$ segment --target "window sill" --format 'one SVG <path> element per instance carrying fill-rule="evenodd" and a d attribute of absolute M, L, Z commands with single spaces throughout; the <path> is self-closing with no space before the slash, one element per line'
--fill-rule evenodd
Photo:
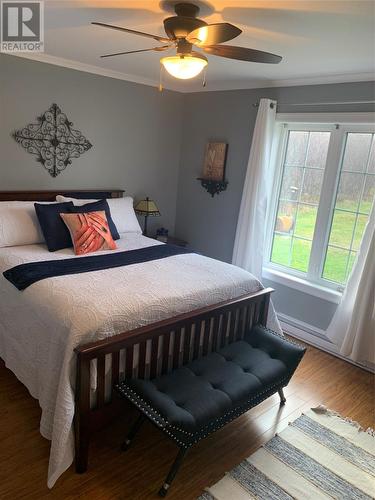
<path fill-rule="evenodd" d="M 316 284 L 310 282 L 302 278 L 297 277 L 275 269 L 263 267 L 262 276 L 267 279 L 300 291 L 307 294 L 338 304 L 342 296 L 341 292 Z"/>

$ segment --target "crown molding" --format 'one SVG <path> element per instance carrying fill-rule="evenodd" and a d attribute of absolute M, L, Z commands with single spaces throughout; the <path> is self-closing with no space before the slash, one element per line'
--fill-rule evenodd
<path fill-rule="evenodd" d="M 328 75 L 323 76 L 286 79 L 251 81 L 244 83 L 244 81 L 224 82 L 208 83 L 206 87 L 202 88 L 201 84 L 194 86 L 188 86 L 181 81 L 178 82 L 174 85 L 169 82 L 162 83 L 165 89 L 175 91 L 181 93 L 188 93 L 222 91 L 239 90 L 247 90 L 263 88 L 286 87 L 315 85 L 349 83 L 371 81 L 375 81 L 375 73 L 371 72 L 365 72 L 363 73 L 351 73 Z M 54 56 L 44 53 L 32 54 L 34 53 L 8 53 L 8 55 L 76 70 L 111 78 L 117 79 L 158 88 L 160 82 L 149 79 L 108 69 L 101 67 Z"/>
<path fill-rule="evenodd" d="M 375 81 L 375 73 L 369 72 L 362 73 L 351 73 L 328 75 L 316 77 L 310 77 L 287 79 L 249 81 L 247 84 L 242 81 L 210 83 L 209 78 L 206 87 L 200 87 L 195 89 L 181 88 L 178 90 L 184 93 L 222 91 L 235 90 L 246 90 L 266 88 L 283 87 L 318 85 L 330 84 L 349 83 L 371 81 Z"/>
<path fill-rule="evenodd" d="M 34 61 L 53 65 L 107 77 L 158 88 L 160 83 L 149 79 L 112 70 L 97 66 L 54 56 L 44 53 L 40 53 L 36 54 L 32 53 L 9 53 L 5 54 Z M 180 91 L 176 88 L 163 82 L 163 88 L 167 90 Z"/>

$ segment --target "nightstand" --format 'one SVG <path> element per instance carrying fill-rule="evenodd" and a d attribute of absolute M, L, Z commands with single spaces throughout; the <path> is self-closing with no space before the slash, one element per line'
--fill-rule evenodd
<path fill-rule="evenodd" d="M 165 239 L 167 240 L 157 240 L 169 244 L 175 245 L 177 246 L 186 247 L 188 246 L 188 242 L 185 241 L 171 236 L 169 236 Z M 156 235 L 152 237 L 155 239 L 157 239 Z"/>

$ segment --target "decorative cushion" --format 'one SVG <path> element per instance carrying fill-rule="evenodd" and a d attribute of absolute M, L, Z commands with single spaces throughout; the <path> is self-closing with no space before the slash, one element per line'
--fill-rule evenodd
<path fill-rule="evenodd" d="M 69 207 L 74 207 L 73 202 L 67 202 L 65 203 L 59 203 L 45 204 L 35 203 L 34 205 L 36 214 L 38 218 L 41 229 L 49 251 L 52 252 L 62 249 L 72 247 L 72 240 L 68 229 L 61 218 L 59 213 L 69 211 Z"/>
<path fill-rule="evenodd" d="M 81 255 L 102 250 L 113 250 L 117 248 L 116 244 L 113 239 L 111 234 L 106 216 L 105 211 L 96 211 L 98 212 L 76 213 L 61 213 L 60 215 L 67 226 L 70 232 L 74 247 L 75 255 Z"/>
<path fill-rule="evenodd" d="M 256 326 L 241 340 L 228 345 L 216 352 L 194 361 L 183 367 L 153 380 L 130 379 L 123 382 L 118 387 L 119 391 L 133 401 L 137 398 L 147 404 L 150 410 L 158 415 L 171 426 L 181 431 L 195 433 L 211 422 L 225 416 L 230 411 L 235 413 L 235 409 L 252 400 L 262 399 L 261 395 L 276 392 L 275 387 L 286 386 L 304 353 L 305 349 L 292 343 L 261 326 Z"/>
<path fill-rule="evenodd" d="M 106 200 L 103 199 L 98 201 L 87 203 L 81 206 L 74 206 L 73 202 L 69 202 L 70 204 L 67 212 L 72 213 L 79 213 L 101 211 L 105 211 L 112 237 L 114 240 L 118 240 L 120 237 L 116 227 L 111 216 L 110 208 Z"/>
<path fill-rule="evenodd" d="M 0 247 L 8 247 L 44 243 L 44 239 L 34 207 L 34 201 L 29 202 L 17 201 L 9 201 L 5 202 L 0 202 Z"/>
<path fill-rule="evenodd" d="M 142 230 L 139 223 L 133 207 L 133 197 L 125 197 L 123 198 L 110 198 L 106 200 L 109 206 L 113 221 L 119 233 L 129 233 L 127 232 L 142 234 Z M 81 206 L 90 202 L 99 201 L 97 200 L 93 200 L 69 198 L 59 195 L 55 199 L 60 202 L 72 201 L 75 206 Z"/>

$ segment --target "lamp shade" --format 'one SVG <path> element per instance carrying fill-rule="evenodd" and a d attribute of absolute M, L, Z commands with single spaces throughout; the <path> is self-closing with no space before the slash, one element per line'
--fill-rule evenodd
<path fill-rule="evenodd" d="M 152 199 L 146 198 L 146 199 L 138 201 L 134 208 L 135 212 L 139 215 L 148 216 L 160 216 L 160 212 L 156 204 Z"/>
<path fill-rule="evenodd" d="M 180 79 L 189 79 L 194 77 L 198 75 L 204 68 L 208 64 L 206 57 L 200 54 L 196 53 L 191 54 L 171 56 L 165 57 L 160 60 L 161 63 L 165 68 L 168 73 L 174 77 Z"/>

